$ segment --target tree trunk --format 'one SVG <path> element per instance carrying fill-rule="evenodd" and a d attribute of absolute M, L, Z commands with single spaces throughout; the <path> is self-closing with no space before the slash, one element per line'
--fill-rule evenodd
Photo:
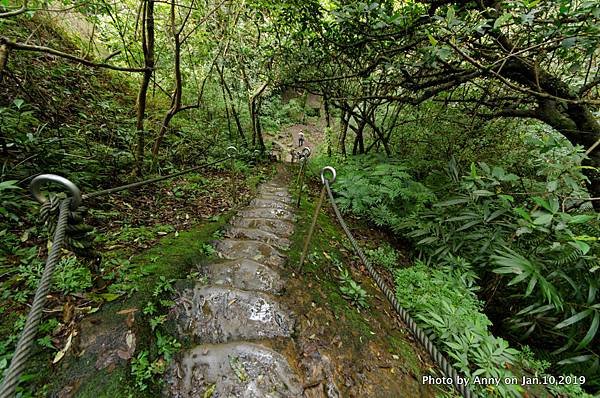
<path fill-rule="evenodd" d="M 341 109 L 340 125 L 341 127 L 339 144 L 341 153 L 345 158 L 347 156 L 346 149 L 346 140 L 350 115 L 343 109 Z"/>
<path fill-rule="evenodd" d="M 546 123 L 558 131 L 563 135 L 574 145 L 580 145 L 586 149 L 590 148 L 594 143 L 600 139 L 600 124 L 586 106 L 577 104 L 569 104 L 566 106 L 562 106 L 553 101 L 541 101 L 539 108 L 536 111 L 538 119 Z M 588 154 L 589 159 L 584 164 L 595 169 L 584 169 L 583 172 L 589 180 L 588 187 L 591 197 L 600 197 L 600 150 L 597 148 Z M 594 207 L 600 211 L 600 201 L 594 201 Z"/>
<path fill-rule="evenodd" d="M 263 83 L 259 88 L 250 98 L 249 105 L 253 131 L 252 144 L 254 146 L 258 145 L 261 152 L 264 152 L 265 148 L 264 141 L 262 135 L 262 131 L 259 118 L 260 104 L 259 98 L 267 87 L 268 83 Z"/>
<path fill-rule="evenodd" d="M 327 97 L 328 96 L 324 96 L 324 111 L 325 115 L 327 138 L 326 136 L 327 142 L 327 153 L 328 157 L 332 157 L 332 146 L 331 131 L 330 127 L 331 123 L 330 118 L 330 112 L 329 101 Z"/>
<path fill-rule="evenodd" d="M 144 124 L 146 105 L 146 98 L 147 92 L 152 75 L 154 66 L 154 0 L 144 0 L 142 20 L 142 45 L 144 57 L 144 64 L 146 69 L 143 74 L 142 82 L 138 93 L 137 102 L 136 128 L 137 134 L 136 165 L 136 172 L 139 176 L 142 174 L 144 155 L 145 137 Z"/>
<path fill-rule="evenodd" d="M 217 66 L 216 68 L 219 75 L 222 88 L 226 92 L 229 99 L 231 113 L 234 119 L 239 134 L 244 146 L 247 147 L 247 140 L 245 136 L 237 110 L 236 110 L 233 96 L 225 80 L 224 75 L 224 69 Z"/>
<path fill-rule="evenodd" d="M 177 29 L 175 18 L 175 0 L 171 0 L 171 8 L 170 17 L 171 31 L 174 43 L 174 67 L 175 87 L 171 102 L 170 108 L 163 119 L 159 133 L 153 146 L 152 153 L 153 158 L 156 159 L 159 149 L 173 117 L 181 110 L 182 88 L 181 59 L 181 44 L 180 35 L 181 29 Z"/>

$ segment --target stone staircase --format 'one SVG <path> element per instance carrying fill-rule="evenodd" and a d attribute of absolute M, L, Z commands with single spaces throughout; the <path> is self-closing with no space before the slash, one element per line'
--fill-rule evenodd
<path fill-rule="evenodd" d="M 216 242 L 215 247 L 223 260 L 202 266 L 203 280 L 181 289 L 171 315 L 181 340 L 191 342 L 193 347 L 181 353 L 168 370 L 163 396 L 183 398 L 191 397 L 302 397 L 304 392 L 300 377 L 283 354 L 271 347 L 278 346 L 274 341 L 291 340 L 296 318 L 282 302 L 281 297 L 285 284 L 280 274 L 287 257 L 282 251 L 289 248 L 295 217 L 292 210 L 290 193 L 280 184 L 272 181 L 259 187 L 259 196 L 235 216 L 221 241 Z"/>

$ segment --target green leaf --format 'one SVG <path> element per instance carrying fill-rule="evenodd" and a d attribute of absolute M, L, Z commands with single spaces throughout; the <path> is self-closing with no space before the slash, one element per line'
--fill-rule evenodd
<path fill-rule="evenodd" d="M 24 100 L 20 98 L 16 98 L 13 102 L 13 103 L 17 109 L 21 109 L 24 103 Z"/>
<path fill-rule="evenodd" d="M 596 218 L 596 217 L 591 215 L 587 215 L 579 214 L 581 215 L 576 215 L 571 217 L 571 219 L 567 222 L 570 224 L 579 224 L 586 223 Z"/>
<path fill-rule="evenodd" d="M 529 296 L 532 292 L 537 283 L 537 278 L 538 277 L 534 276 L 530 279 L 526 292 L 525 293 L 525 297 Z"/>
<path fill-rule="evenodd" d="M 502 26 L 507 22 L 512 19 L 512 15 L 508 13 L 504 13 L 504 14 L 497 18 L 494 23 L 493 28 L 494 30 Z"/>
<path fill-rule="evenodd" d="M 515 207 L 517 208 L 513 208 L 513 211 L 522 218 L 528 221 L 531 221 L 531 217 L 529 213 L 527 211 L 520 207 Z"/>
<path fill-rule="evenodd" d="M 563 360 L 560 361 L 556 364 L 560 365 L 564 365 L 573 364 L 584 362 L 595 357 L 592 355 L 581 355 L 573 357 Z"/>
<path fill-rule="evenodd" d="M 428 34 L 428 38 L 432 46 L 436 46 L 438 43 L 438 42 L 429 32 Z"/>
<path fill-rule="evenodd" d="M 569 242 L 570 245 L 581 251 L 582 254 L 585 255 L 589 252 L 591 246 L 584 242 L 576 240 L 577 241 L 573 241 Z"/>
<path fill-rule="evenodd" d="M 454 7 L 450 6 L 448 9 L 447 13 L 446 18 L 448 24 L 451 25 L 455 18 L 455 12 Z"/>
<path fill-rule="evenodd" d="M 560 329 L 578 322 L 584 319 L 590 315 L 594 312 L 592 309 L 587 309 L 585 310 L 580 312 L 572 316 L 558 324 L 553 328 Z"/>
<path fill-rule="evenodd" d="M 598 329 L 600 322 L 600 312 L 596 311 L 595 311 L 593 319 L 589 329 L 584 337 L 578 345 L 576 349 L 577 350 L 584 348 L 593 340 L 598 330 Z"/>
<path fill-rule="evenodd" d="M 454 206 L 452 205 L 467 203 L 468 201 L 468 199 L 462 198 L 455 198 L 457 199 L 446 200 L 448 201 L 440 202 L 433 205 L 436 207 L 441 207 Z"/>
<path fill-rule="evenodd" d="M 536 225 L 547 225 L 551 222 L 553 218 L 553 214 L 552 214 L 545 213 L 540 216 L 536 218 L 533 222 Z"/>
<path fill-rule="evenodd" d="M 98 295 L 108 302 L 114 301 L 115 300 L 122 296 L 122 294 L 110 293 L 105 293 Z"/>
<path fill-rule="evenodd" d="M 475 196 L 480 197 L 494 196 L 495 195 L 494 193 L 487 190 L 476 190 L 472 192 Z"/>
<path fill-rule="evenodd" d="M 6 181 L 0 182 L 0 191 L 2 191 L 8 189 L 21 189 L 16 183 L 19 181 L 15 180 L 8 180 Z"/>

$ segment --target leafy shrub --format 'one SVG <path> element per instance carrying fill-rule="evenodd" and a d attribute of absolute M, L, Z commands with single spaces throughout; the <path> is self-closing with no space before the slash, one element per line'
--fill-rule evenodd
<path fill-rule="evenodd" d="M 481 294 L 488 302 L 488 308 L 501 308 L 509 330 L 520 339 L 533 338 L 554 349 L 555 361 L 564 367 L 561 371 L 587 375 L 591 385 L 599 383 L 599 356 L 591 349 L 599 339 L 600 308 L 596 294 L 600 279 L 599 245 L 600 221 L 597 213 L 578 207 L 578 202 L 572 199 L 581 185 L 581 178 L 576 180 L 578 171 L 560 173 L 560 179 L 555 172 L 546 171 L 542 181 L 520 177 L 499 167 L 490 167 L 482 162 L 479 166 L 472 165 L 470 174 L 456 179 L 448 197 L 428 209 L 407 216 L 401 227 L 415 242 L 429 263 L 446 262 L 450 255 L 459 256 L 466 259 L 483 279 L 483 286 L 492 286 Z M 538 195 L 528 192 L 546 192 Z"/>
<path fill-rule="evenodd" d="M 74 257 L 63 257 L 57 265 L 53 278 L 53 284 L 56 289 L 64 294 L 68 294 L 77 292 L 81 292 L 92 286 L 92 276 L 90 271 L 86 266 L 82 264 Z"/>
<path fill-rule="evenodd" d="M 423 326 L 428 334 L 436 336 L 443 350 L 450 356 L 455 367 L 470 379 L 476 376 L 485 377 L 513 377 L 514 375 L 508 370 L 516 361 L 517 350 L 510 348 L 505 340 L 493 336 L 488 329 L 492 322 L 481 312 L 483 305 L 465 285 L 460 274 L 449 266 L 438 269 L 427 267 L 424 263 L 418 262 L 414 266 L 396 271 L 395 278 L 397 289 L 396 295 L 401 305 L 414 314 L 418 323 Z M 517 395 L 523 390 L 519 386 L 499 384 L 497 393 L 501 396 Z M 472 385 L 476 389 L 483 390 L 484 386 Z"/>
<path fill-rule="evenodd" d="M 400 269 L 395 272 L 396 296 L 400 304 L 413 314 L 417 322 L 429 335 L 435 337 L 438 345 L 450 358 L 454 366 L 464 375 L 472 380 L 475 376 L 484 377 L 512 377 L 519 376 L 510 370 L 516 366 L 532 371 L 536 375 L 543 375 L 550 364 L 535 359 L 527 346 L 521 351 L 511 348 L 505 340 L 493 336 L 489 330 L 491 322 L 483 312 L 483 304 L 474 293 L 475 274 L 469 271 L 469 265 L 462 260 L 454 258 L 462 264 L 462 270 L 448 265 L 436 268 L 432 268 L 420 262 L 409 268 Z M 518 385 L 509 385 L 501 382 L 498 386 L 470 385 L 476 392 L 484 396 L 523 396 L 523 388 Z M 581 397 L 591 397 L 582 391 L 580 386 L 575 384 L 566 386 L 550 386 L 550 391 L 556 396 Z"/>
<path fill-rule="evenodd" d="M 379 226 L 384 226 L 396 231 L 400 226 L 402 218 L 405 214 L 414 212 L 425 207 L 435 199 L 433 193 L 421 183 L 415 181 L 404 164 L 376 156 L 366 155 L 354 157 L 344 162 L 340 160 L 336 165 L 338 180 L 331 186 L 338 197 L 336 201 L 342 211 L 350 212 L 358 216 L 362 216 Z"/>
<path fill-rule="evenodd" d="M 392 270 L 396 268 L 398 264 L 399 256 L 398 252 L 394 249 L 388 244 L 384 244 L 375 249 L 369 249 L 365 251 L 366 254 L 372 263 L 387 269 Z"/>
<path fill-rule="evenodd" d="M 350 301 L 357 309 L 360 313 L 360 309 L 364 309 L 368 308 L 367 293 L 352 277 L 348 269 L 344 267 L 340 261 L 334 258 L 333 261 L 339 272 L 338 277 L 340 284 L 339 288 L 344 298 Z"/>

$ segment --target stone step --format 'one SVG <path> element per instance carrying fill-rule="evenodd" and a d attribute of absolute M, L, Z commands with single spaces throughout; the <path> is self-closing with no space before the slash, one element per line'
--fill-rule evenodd
<path fill-rule="evenodd" d="M 290 197 L 290 196 L 289 192 L 285 189 L 270 189 L 262 187 L 258 189 L 259 196 L 266 195 L 280 197 Z"/>
<path fill-rule="evenodd" d="M 293 234 L 294 226 L 290 221 L 271 219 L 240 217 L 235 217 L 231 223 L 234 227 L 259 229 L 276 235 L 282 237 L 289 238 Z"/>
<path fill-rule="evenodd" d="M 294 319 L 289 311 L 277 302 L 275 297 L 265 293 L 236 289 L 231 287 L 197 284 L 192 288 L 183 289 L 177 301 L 182 304 L 172 307 L 171 316 L 175 321 L 178 333 L 183 337 L 187 336 L 197 343 L 222 343 L 241 340 L 256 340 L 277 337 L 288 337 L 293 333 Z"/>
<path fill-rule="evenodd" d="M 263 192 L 258 198 L 265 200 L 270 200 L 282 202 L 287 204 L 291 204 L 293 203 L 293 199 L 289 196 L 279 196 L 268 194 L 264 194 Z"/>
<path fill-rule="evenodd" d="M 278 273 L 271 268 L 264 265 L 248 259 L 239 259 L 235 260 L 217 263 L 212 263 L 201 267 L 201 273 L 207 276 L 210 284 L 229 286 L 239 289 L 261 291 L 274 294 L 278 294 L 283 290 L 284 284 Z"/>
<path fill-rule="evenodd" d="M 291 206 L 290 205 L 285 203 L 278 200 L 269 199 L 255 198 L 250 203 L 250 207 L 259 207 L 274 208 L 281 209 L 289 211 L 293 210 Z"/>
<path fill-rule="evenodd" d="M 293 213 L 289 211 L 281 209 L 274 208 L 260 207 L 248 207 L 241 211 L 237 214 L 241 217 L 254 218 L 277 219 L 277 220 L 294 221 L 295 217 Z"/>
<path fill-rule="evenodd" d="M 223 239 L 215 243 L 215 248 L 220 254 L 222 258 L 234 260 L 237 259 L 250 259 L 265 265 L 278 267 L 282 267 L 285 262 L 285 257 L 276 249 L 272 246 L 263 242 L 246 240 Z"/>
<path fill-rule="evenodd" d="M 285 250 L 289 249 L 291 243 L 289 239 L 280 237 L 274 234 L 260 229 L 252 228 L 245 228 L 231 227 L 226 230 L 224 235 L 229 238 L 241 240 L 245 239 L 250 240 L 263 242 L 273 246 L 279 249 Z"/>
<path fill-rule="evenodd" d="M 175 398 L 209 397 L 214 398 L 236 397 L 253 398 L 288 398 L 303 397 L 303 386 L 283 356 L 269 348 L 256 344 L 241 342 L 236 343 L 213 345 L 202 345 L 181 353 L 167 371 L 166 382 L 163 392 L 163 396 Z"/>

